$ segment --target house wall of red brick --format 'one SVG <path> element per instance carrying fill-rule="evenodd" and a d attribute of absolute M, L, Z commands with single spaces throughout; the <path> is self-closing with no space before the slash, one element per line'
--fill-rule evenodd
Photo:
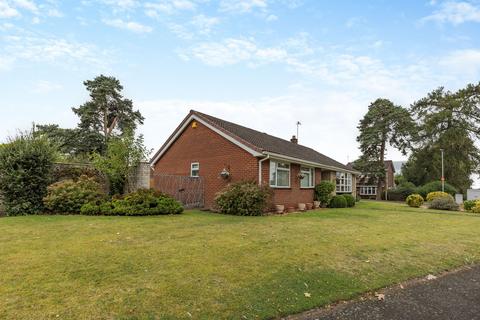
<path fill-rule="evenodd" d="M 222 189 L 230 182 L 234 182 L 244 180 L 258 180 L 258 163 L 257 159 L 247 152 L 226 139 L 202 124 L 198 122 L 196 128 L 193 128 L 191 122 L 184 131 L 170 147 L 154 166 L 153 179 L 155 181 L 155 174 L 159 173 L 186 176 L 190 176 L 191 162 L 198 162 L 200 166 L 199 175 L 203 178 L 204 184 L 204 199 L 206 208 L 212 208 L 214 200 L 215 194 Z M 230 178 L 228 181 L 220 177 L 220 172 L 225 168 L 231 173 Z"/>
<path fill-rule="evenodd" d="M 301 165 L 293 163 L 290 166 L 290 188 L 274 188 L 274 195 L 273 200 L 274 204 L 282 204 L 288 207 L 297 207 L 299 203 L 312 203 L 314 199 L 314 188 L 300 188 L 300 180 L 298 177 Z M 269 172 L 270 160 L 265 160 L 262 164 L 262 184 L 269 184 Z M 320 168 L 315 168 L 315 176 L 314 185 L 320 182 L 322 178 L 322 172 Z"/>

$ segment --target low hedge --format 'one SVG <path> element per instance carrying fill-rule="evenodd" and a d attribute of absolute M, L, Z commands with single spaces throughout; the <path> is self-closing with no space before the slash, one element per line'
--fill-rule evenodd
<path fill-rule="evenodd" d="M 342 196 L 346 199 L 347 203 L 347 207 L 354 207 L 356 202 L 355 196 L 354 198 L 351 194 L 343 194 Z"/>
<path fill-rule="evenodd" d="M 107 215 L 130 216 L 162 215 L 171 214 L 179 214 L 183 212 L 183 206 L 177 201 L 169 196 L 152 189 L 140 189 L 135 192 L 133 192 L 121 197 L 116 197 L 109 201 L 100 201 L 88 203 L 82 206 L 81 213 L 87 215 Z"/>
<path fill-rule="evenodd" d="M 347 199 L 342 195 L 336 195 L 334 196 L 333 196 L 330 202 L 330 208 L 346 208 L 348 203 L 347 204 Z"/>

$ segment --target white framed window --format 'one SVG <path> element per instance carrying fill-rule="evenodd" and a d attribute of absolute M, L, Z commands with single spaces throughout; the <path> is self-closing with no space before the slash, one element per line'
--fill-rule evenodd
<path fill-rule="evenodd" d="M 282 188 L 290 188 L 290 164 L 284 162 L 270 161 L 270 179 L 269 179 L 271 187 Z"/>
<path fill-rule="evenodd" d="M 301 167 L 300 172 L 303 178 L 300 181 L 300 187 L 303 188 L 313 188 L 315 183 L 314 181 L 315 169 L 310 167 Z"/>
<path fill-rule="evenodd" d="M 367 196 L 376 195 L 377 191 L 377 187 L 375 186 L 360 186 L 359 189 L 359 194 Z"/>
<path fill-rule="evenodd" d="M 336 192 L 339 193 L 348 193 L 352 192 L 352 175 L 351 173 L 337 172 L 336 175 Z"/>
<path fill-rule="evenodd" d="M 190 175 L 192 177 L 199 177 L 199 163 L 197 162 L 193 162 L 192 164 L 191 162 L 191 166 Z"/>

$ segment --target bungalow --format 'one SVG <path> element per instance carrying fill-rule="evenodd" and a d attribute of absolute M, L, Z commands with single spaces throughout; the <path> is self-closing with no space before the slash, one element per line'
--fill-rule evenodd
<path fill-rule="evenodd" d="M 358 172 L 310 148 L 299 144 L 295 136 L 289 141 L 202 113 L 192 109 L 153 157 L 150 162 L 153 172 L 151 179 L 152 187 L 171 194 L 177 191 L 186 192 L 189 185 L 194 185 L 197 193 L 201 193 L 203 207 L 208 209 L 213 207 L 215 195 L 230 183 L 245 180 L 256 181 L 259 185 L 267 184 L 274 189 L 274 203 L 294 207 L 301 203 L 313 202 L 314 195 L 314 186 L 322 180 L 329 180 L 336 183 L 336 193 L 345 193 L 356 194 L 356 176 Z M 171 177 L 176 178 L 173 186 Z M 197 181 L 202 181 L 200 188 Z M 193 184 L 185 183 L 193 180 Z"/>

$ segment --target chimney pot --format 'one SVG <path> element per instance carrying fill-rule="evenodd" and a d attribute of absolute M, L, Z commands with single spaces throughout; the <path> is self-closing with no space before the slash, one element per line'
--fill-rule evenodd
<path fill-rule="evenodd" d="M 298 140 L 296 136 L 294 135 L 293 135 L 290 141 L 293 143 L 298 144 Z"/>

